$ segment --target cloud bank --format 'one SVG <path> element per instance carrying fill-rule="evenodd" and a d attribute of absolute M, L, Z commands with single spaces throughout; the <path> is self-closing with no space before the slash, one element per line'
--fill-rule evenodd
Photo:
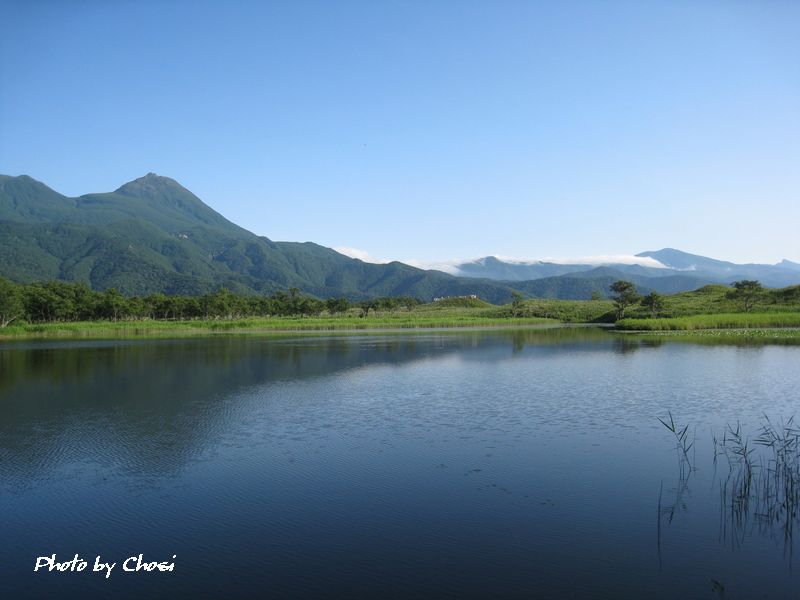
<path fill-rule="evenodd" d="M 498 255 L 493 255 L 499 260 L 513 264 L 526 264 L 549 263 L 568 265 L 578 265 L 599 266 L 616 264 L 629 265 L 639 265 L 643 267 L 669 269 L 666 265 L 651 257 L 641 257 L 633 255 L 619 254 L 612 255 L 599 255 L 576 257 L 548 257 L 537 259 L 528 259 Z M 480 258 L 441 260 L 399 259 L 402 263 L 425 270 L 437 270 L 456 275 L 461 273 L 459 265 L 480 261 L 485 257 Z M 376 258 L 363 249 L 341 246 L 333 249 L 341 254 L 370 263 L 380 264 L 391 263 L 391 259 Z"/>
<path fill-rule="evenodd" d="M 392 261 L 386 259 L 378 258 L 371 256 L 367 251 L 351 247 L 341 246 L 333 248 L 335 251 L 348 257 L 360 260 L 364 262 L 376 264 L 384 264 Z"/>
<path fill-rule="evenodd" d="M 549 262 L 559 264 L 571 265 L 573 264 L 598 266 L 612 264 L 637 265 L 653 268 L 669 268 L 659 261 L 651 257 L 641 257 L 633 255 L 597 255 L 574 258 L 545 258 L 539 259 L 539 262 Z"/>

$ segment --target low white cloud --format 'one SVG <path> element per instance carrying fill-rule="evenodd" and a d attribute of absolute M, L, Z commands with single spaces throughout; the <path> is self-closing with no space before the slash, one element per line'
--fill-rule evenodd
<path fill-rule="evenodd" d="M 573 258 L 546 258 L 538 259 L 542 262 L 549 262 L 557 264 L 572 265 L 590 265 L 597 266 L 613 264 L 636 265 L 653 268 L 670 268 L 659 261 L 651 257 L 641 257 L 633 255 L 597 255 L 595 256 L 589 256 Z"/>
<path fill-rule="evenodd" d="M 333 248 L 335 251 L 351 258 L 358 259 L 364 262 L 379 264 L 384 264 L 392 261 L 386 259 L 378 258 L 371 256 L 367 251 L 350 247 L 341 246 Z"/>
<path fill-rule="evenodd" d="M 670 269 L 666 265 L 651 257 L 640 257 L 633 255 L 598 255 L 569 258 L 561 257 L 548 257 L 537 259 L 528 259 L 498 255 L 493 256 L 499 260 L 511 264 L 527 264 L 550 263 L 566 265 L 579 265 L 598 266 L 618 264 L 627 265 L 639 265 L 644 267 Z M 401 259 L 402 263 L 425 270 L 437 270 L 456 275 L 463 274 L 459 267 L 459 265 L 484 261 L 485 256 L 480 258 L 443 260 Z M 333 249 L 341 254 L 370 263 L 380 264 L 391 263 L 390 259 L 377 258 L 370 255 L 367 251 L 356 248 L 341 246 Z"/>
<path fill-rule="evenodd" d="M 429 270 L 436 270 L 445 272 L 453 275 L 457 275 L 461 273 L 458 265 L 468 261 L 461 260 L 439 261 L 427 261 L 415 259 L 405 259 L 400 261 L 405 264 L 422 269 Z"/>
<path fill-rule="evenodd" d="M 544 263 L 550 263 L 566 265 L 577 265 L 598 266 L 618 264 L 629 265 L 638 265 L 653 268 L 670 268 L 652 257 L 639 257 L 632 255 L 601 255 L 570 258 L 558 257 L 549 257 L 537 259 L 530 259 L 498 255 L 492 255 L 497 259 L 508 264 L 529 265 Z M 425 269 L 435 269 L 454 274 L 460 274 L 459 265 L 471 263 L 483 263 L 486 257 L 467 259 L 458 259 L 442 261 L 427 261 L 414 259 L 401 261 L 407 264 Z"/>
<path fill-rule="evenodd" d="M 456 265 L 466 262 L 462 260 L 440 261 L 435 261 L 412 259 L 403 259 L 399 261 L 407 265 L 426 270 L 440 270 L 457 276 L 460 272 Z M 385 264 L 393 261 L 395 259 L 390 259 L 378 258 L 370 255 L 368 251 L 356 248 L 344 246 L 340 246 L 332 249 L 343 255 L 369 263 L 380 264 Z"/>

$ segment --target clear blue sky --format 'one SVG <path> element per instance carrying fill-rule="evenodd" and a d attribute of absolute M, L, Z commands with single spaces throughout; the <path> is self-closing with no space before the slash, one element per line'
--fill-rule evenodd
<path fill-rule="evenodd" d="M 558 2 L 468 1 L 169 2 L 0 0 L 4 24 L 0 42 L 0 174 L 28 174 L 67 195 L 110 190 L 149 171 L 173 177 L 233 221 L 269 238 L 360 248 L 377 257 L 428 260 L 498 255 L 528 257 L 624 254 L 669 246 L 733 261 L 800 259 L 800 2 L 719 0 Z"/>

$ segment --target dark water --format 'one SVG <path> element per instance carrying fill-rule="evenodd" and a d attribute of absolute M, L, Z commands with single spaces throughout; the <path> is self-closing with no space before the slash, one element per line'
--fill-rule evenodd
<path fill-rule="evenodd" d="M 800 575 L 791 519 L 763 519 L 757 506 L 729 505 L 722 494 L 730 467 L 713 461 L 712 433 L 735 421 L 754 432 L 763 413 L 784 418 L 797 412 L 800 386 L 800 345 L 656 343 L 589 329 L 563 329 L 531 332 L 484 332 L 286 339 L 234 337 L 173 341 L 5 343 L 0 350 L 0 597 L 312 597 L 727 598 L 800 598 Z M 656 419 L 669 411 L 692 428 L 691 466 L 680 461 L 669 432 Z M 59 562 L 78 554 L 90 564 L 84 572 L 35 572 L 35 559 L 55 553 Z M 123 560 L 141 553 L 146 561 L 175 562 L 173 572 L 122 572 Z M 97 555 L 117 565 L 108 579 L 91 571 Z"/>

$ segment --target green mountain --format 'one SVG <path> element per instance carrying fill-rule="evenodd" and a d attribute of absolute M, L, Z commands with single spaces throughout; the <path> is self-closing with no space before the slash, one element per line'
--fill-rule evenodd
<path fill-rule="evenodd" d="M 150 173 L 111 192 L 68 197 L 27 176 L 12 177 L 0 175 L 0 275 L 22 283 L 52 279 L 84 283 L 97 290 L 113 288 L 130 295 L 163 292 L 169 294 L 198 295 L 224 287 L 238 293 L 267 293 L 293 287 L 322 298 L 344 296 L 354 300 L 383 296 L 410 295 L 427 301 L 434 297 L 475 294 L 492 303 L 508 303 L 513 289 L 537 297 L 588 299 L 594 291 L 607 296 L 609 284 L 622 278 L 634 282 L 643 294 L 652 290 L 669 293 L 695 289 L 709 283 L 728 283 L 737 279 L 758 279 L 770 286 L 786 286 L 800 281 L 800 265 L 787 261 L 774 265 L 739 265 L 669 249 L 638 254 L 658 260 L 667 268 L 651 268 L 633 264 L 613 264 L 603 267 L 546 263 L 509 263 L 491 256 L 459 266 L 457 276 L 394 262 L 387 264 L 366 263 L 313 243 L 276 242 L 252 233 L 227 220 L 174 180 Z"/>
<path fill-rule="evenodd" d="M 342 295 L 354 300 L 389 295 L 411 295 L 428 301 L 435 296 L 476 294 L 491 302 L 507 302 L 511 297 L 511 287 L 502 282 L 454 277 L 438 271 L 426 271 L 397 262 L 377 265 L 346 257 L 331 249 L 312 243 L 273 242 L 231 223 L 174 180 L 151 173 L 110 193 L 90 194 L 71 199 L 27 176 L 0 176 L 0 275 L 19 282 L 53 279 L 85 283 L 97 290 L 115 288 L 126 294 L 166 293 L 201 294 L 224 286 L 238 293 L 256 292 L 261 293 L 294 287 L 323 298 Z"/>
<path fill-rule="evenodd" d="M 605 297 L 609 295 L 609 287 L 614 281 L 627 280 L 635 284 L 639 293 L 644 294 L 654 291 L 666 294 L 694 290 L 714 282 L 715 281 L 682 274 L 674 274 L 657 277 L 639 273 L 634 269 L 622 270 L 611 267 L 597 267 L 583 272 L 513 283 L 515 289 L 535 297 L 570 299 L 588 299 L 595 291 Z"/>

